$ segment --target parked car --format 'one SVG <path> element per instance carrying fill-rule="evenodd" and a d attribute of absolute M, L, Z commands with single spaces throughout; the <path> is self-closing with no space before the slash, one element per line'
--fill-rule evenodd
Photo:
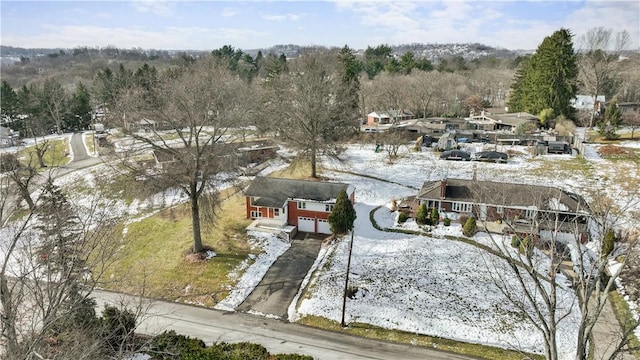
<path fill-rule="evenodd" d="M 549 141 L 548 144 L 548 153 L 559 154 L 571 154 L 572 152 L 571 146 L 568 143 L 559 141 Z"/>
<path fill-rule="evenodd" d="M 484 151 L 480 152 L 474 153 L 473 160 L 478 161 L 492 162 L 501 163 L 506 163 L 508 159 L 508 154 L 502 152 L 494 151 Z"/>
<path fill-rule="evenodd" d="M 471 154 L 468 152 L 460 150 L 447 150 L 449 151 L 444 151 L 440 156 L 441 159 L 450 160 L 456 160 L 469 161 L 471 158 Z"/>

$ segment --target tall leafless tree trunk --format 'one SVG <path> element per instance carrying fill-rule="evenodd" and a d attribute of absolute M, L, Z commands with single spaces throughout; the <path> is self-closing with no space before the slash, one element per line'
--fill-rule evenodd
<path fill-rule="evenodd" d="M 241 100 L 247 97 L 240 93 L 247 85 L 230 73 L 226 66 L 214 58 L 204 58 L 187 67 L 163 75 L 156 89 L 132 88 L 121 101 L 121 107 L 131 127 L 124 131 L 138 143 L 123 154 L 123 161 L 130 168 L 132 175 L 148 177 L 150 185 L 165 189 L 171 187 L 180 188 L 189 199 L 191 209 L 193 244 L 192 251 L 198 253 L 204 250 L 201 228 L 201 200 L 205 197 L 217 199 L 213 178 L 218 174 L 235 171 L 237 166 L 235 150 L 231 142 L 236 138 L 228 133 L 231 128 L 243 126 L 245 104 Z M 150 168 L 144 160 L 139 145 L 158 162 Z M 147 126 L 146 131 L 138 126 Z"/>
<path fill-rule="evenodd" d="M 577 333 L 577 360 L 587 359 L 589 346 L 593 339 L 594 326 L 599 319 L 605 306 L 609 306 L 609 298 L 620 272 L 608 273 L 608 264 L 612 259 L 623 257 L 618 269 L 624 269 L 628 260 L 637 254 L 637 238 L 628 238 L 617 244 L 614 250 L 609 253 L 604 252 L 605 235 L 609 230 L 620 228 L 622 218 L 627 211 L 633 207 L 632 202 L 637 202 L 637 197 L 621 193 L 622 198 L 632 199 L 624 206 L 616 205 L 613 201 L 602 197 L 590 204 L 588 229 L 598 229 L 592 232 L 591 246 L 585 246 L 583 234 L 587 226 L 581 222 L 585 215 L 585 211 L 576 211 L 573 215 L 560 210 L 561 206 L 540 212 L 526 225 L 505 219 L 506 231 L 515 235 L 511 243 L 515 250 L 508 245 L 509 241 L 496 234 L 491 236 L 501 258 L 507 261 L 512 272 L 507 274 L 495 273 L 495 282 L 506 298 L 523 313 L 528 320 L 539 330 L 545 340 L 546 359 L 558 359 L 557 335 L 558 325 L 573 312 L 580 311 Z M 576 304 L 559 304 L 558 292 L 570 290 L 557 279 L 561 273 L 571 281 L 573 290 L 576 294 Z M 620 335 L 612 346 L 611 360 L 627 348 L 631 329 Z M 626 233 L 636 233 L 638 219 L 626 222 Z M 509 278 L 515 276 L 519 285 L 515 287 L 509 285 Z M 573 267 L 569 268 L 564 267 L 563 260 L 570 259 Z M 531 199 L 540 198 L 540 194 L 530 193 Z M 539 203 L 548 203 L 547 199 L 540 199 Z M 546 235 L 539 238 L 542 228 Z M 497 194 L 490 194 L 495 199 Z M 558 189 L 558 200 L 561 195 Z M 488 226 L 486 220 L 483 225 Z"/>
<path fill-rule="evenodd" d="M 341 139 L 354 133 L 357 125 L 358 109 L 352 105 L 353 94 L 345 94 L 351 89 L 341 83 L 335 57 L 331 54 L 315 53 L 309 53 L 297 58 L 291 66 L 291 71 L 266 84 L 267 91 L 271 92 L 271 97 L 265 108 L 265 113 L 270 114 L 277 119 L 279 134 L 288 142 L 309 156 L 311 163 L 311 177 L 316 178 L 318 174 L 317 169 L 317 157 L 319 152 L 331 154 L 336 143 Z"/>
<path fill-rule="evenodd" d="M 62 132 L 62 122 L 64 114 L 64 108 L 68 95 L 60 83 L 56 79 L 48 78 L 44 83 L 39 95 L 40 101 L 44 110 L 54 121 L 56 128 L 56 132 L 61 135 Z"/>
<path fill-rule="evenodd" d="M 625 31 L 617 33 L 614 39 L 612 30 L 601 27 L 591 29 L 580 38 L 580 43 L 581 49 L 584 53 L 580 55 L 578 63 L 580 71 L 579 78 L 588 93 L 593 97 L 594 107 L 597 102 L 597 97 L 601 95 L 615 94 L 619 79 L 618 79 L 624 68 L 620 62 L 620 57 L 621 53 L 626 47 L 629 41 L 629 33 Z M 593 128 L 596 108 L 591 109 L 589 128 Z"/>

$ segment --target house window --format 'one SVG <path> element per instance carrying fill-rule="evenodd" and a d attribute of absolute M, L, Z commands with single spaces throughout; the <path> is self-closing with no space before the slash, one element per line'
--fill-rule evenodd
<path fill-rule="evenodd" d="M 496 209 L 496 213 L 502 215 L 504 212 L 503 207 L 501 206 L 497 206 Z"/>
<path fill-rule="evenodd" d="M 530 219 L 534 219 L 537 215 L 537 209 L 533 208 L 531 208 L 526 210 L 526 215 L 525 213 L 526 218 Z"/>
<path fill-rule="evenodd" d="M 331 212 L 333 210 L 334 206 L 333 204 L 326 204 L 325 207 L 325 211 L 327 212 Z"/>
<path fill-rule="evenodd" d="M 298 203 L 297 201 L 297 208 L 300 209 L 306 209 L 306 203 L 304 202 L 299 201 Z"/>
<path fill-rule="evenodd" d="M 457 212 L 471 212 L 472 208 L 472 204 L 468 203 L 453 202 L 452 205 L 452 211 Z"/>
<path fill-rule="evenodd" d="M 259 211 L 251 211 L 251 217 L 254 218 L 260 218 L 262 217 L 262 213 Z"/>
<path fill-rule="evenodd" d="M 280 215 L 280 211 L 279 210 L 281 209 L 277 208 L 275 209 L 274 210 L 274 217 L 276 217 Z"/>

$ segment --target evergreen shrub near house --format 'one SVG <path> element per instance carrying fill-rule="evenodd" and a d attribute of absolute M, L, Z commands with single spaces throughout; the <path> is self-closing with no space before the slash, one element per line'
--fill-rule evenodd
<path fill-rule="evenodd" d="M 398 218 L 398 223 L 405 223 L 408 219 L 409 218 L 407 214 L 402 212 L 400 212 Z"/>
<path fill-rule="evenodd" d="M 471 237 L 477 233 L 477 228 L 476 219 L 473 217 L 468 217 L 468 218 L 464 224 L 463 229 L 463 235 L 469 237 Z"/>
<path fill-rule="evenodd" d="M 451 222 L 451 219 L 447 217 L 445 217 L 443 221 L 444 226 L 450 226 Z"/>
<path fill-rule="evenodd" d="M 439 213 L 437 209 L 438 208 L 433 208 L 430 215 L 431 222 L 433 225 L 437 225 L 439 222 Z"/>
<path fill-rule="evenodd" d="M 343 189 L 338 195 L 336 199 L 336 202 L 332 211 L 328 217 L 328 223 L 332 232 L 338 234 L 343 234 L 353 229 L 353 225 L 356 218 L 356 212 L 347 194 Z"/>
<path fill-rule="evenodd" d="M 428 216 L 428 212 L 426 204 L 421 204 L 423 205 L 420 205 L 416 213 L 416 222 L 419 224 L 425 224 Z"/>

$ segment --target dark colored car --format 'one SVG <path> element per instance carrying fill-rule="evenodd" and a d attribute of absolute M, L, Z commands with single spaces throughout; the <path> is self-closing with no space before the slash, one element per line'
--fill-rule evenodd
<path fill-rule="evenodd" d="M 480 161 L 491 162 L 502 163 L 506 163 L 508 159 L 508 154 L 496 151 L 481 151 L 483 152 L 478 152 L 474 154 L 473 160 Z"/>
<path fill-rule="evenodd" d="M 459 150 L 447 150 L 449 151 L 444 151 L 440 156 L 441 159 L 450 160 L 458 160 L 469 161 L 471 158 L 471 154 L 465 151 Z"/>

